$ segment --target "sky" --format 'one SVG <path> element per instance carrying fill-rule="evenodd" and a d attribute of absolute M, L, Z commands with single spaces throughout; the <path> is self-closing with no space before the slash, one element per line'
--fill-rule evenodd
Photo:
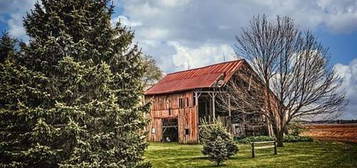
<path fill-rule="evenodd" d="M 235 43 L 235 36 L 240 34 L 242 28 L 246 27 L 253 16 L 265 14 L 272 19 L 277 15 L 292 17 L 300 29 L 312 31 L 317 38 L 324 46 L 329 48 L 329 55 L 331 59 L 331 65 L 344 80 L 341 88 L 346 92 L 349 102 L 341 119 L 357 119 L 357 0 L 114 0 L 115 12 L 112 18 L 113 24 L 119 21 L 135 32 L 135 42 L 138 43 L 144 53 L 153 56 L 162 70 L 166 73 L 237 59 L 232 47 Z M 36 0 L 0 0 L 0 31 L 6 30 L 14 37 L 27 41 L 29 38 L 23 28 L 22 21 L 27 12 L 32 8 Z"/>

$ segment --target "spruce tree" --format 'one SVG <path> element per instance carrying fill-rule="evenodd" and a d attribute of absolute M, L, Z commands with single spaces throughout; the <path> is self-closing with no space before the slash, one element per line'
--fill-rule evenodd
<path fill-rule="evenodd" d="M 148 109 L 140 104 L 140 98 L 142 94 L 142 76 L 144 72 L 141 54 L 137 46 L 133 43 L 134 33 L 119 24 L 112 26 L 110 21 L 113 10 L 109 0 L 41 0 L 29 14 L 24 18 L 24 26 L 30 38 L 29 44 L 22 47 L 15 60 L 11 65 L 2 65 L 0 74 L 1 82 L 0 93 L 2 94 L 0 111 L 1 145 L 1 167 L 150 167 L 148 163 L 143 161 L 143 153 L 146 146 L 145 136 L 142 130 L 146 124 L 145 114 Z"/>
<path fill-rule="evenodd" d="M 6 59 L 7 60 L 12 59 L 17 52 L 16 48 L 17 42 L 17 40 L 11 37 L 10 37 L 9 33 L 5 31 L 6 32 L 3 32 L 0 38 L 0 63 L 4 63 Z"/>
<path fill-rule="evenodd" d="M 226 160 L 235 155 L 239 150 L 236 144 L 233 139 L 232 135 L 228 132 L 227 131 L 220 120 L 214 120 L 210 125 L 207 121 L 202 121 L 202 126 L 200 132 L 200 141 L 203 145 L 202 154 L 207 155 L 208 155 L 210 161 L 216 162 L 218 166 Z"/>
<path fill-rule="evenodd" d="M 209 160 L 210 160 L 216 163 L 217 167 L 218 166 L 226 160 L 228 159 L 228 152 L 226 146 L 227 144 L 219 135 L 216 140 L 212 141 L 210 141 L 204 144 L 203 149 L 204 153 L 209 156 Z"/>

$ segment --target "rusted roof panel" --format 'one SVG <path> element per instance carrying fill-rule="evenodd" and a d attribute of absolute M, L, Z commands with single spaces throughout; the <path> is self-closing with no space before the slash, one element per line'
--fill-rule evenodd
<path fill-rule="evenodd" d="M 227 82 L 238 68 L 239 68 L 244 60 L 237 60 L 235 61 L 225 62 L 221 63 L 193 69 L 182 71 L 172 73 L 167 75 L 156 84 L 150 88 L 145 92 L 145 95 L 149 95 L 169 93 L 180 91 L 189 90 L 200 88 L 208 88 L 212 86 L 219 78 L 223 77 L 225 82 Z"/>

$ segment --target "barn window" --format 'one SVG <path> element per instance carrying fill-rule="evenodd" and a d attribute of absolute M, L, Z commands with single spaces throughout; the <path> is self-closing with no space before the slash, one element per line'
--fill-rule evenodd
<path fill-rule="evenodd" d="M 152 128 L 151 133 L 153 134 L 157 133 L 156 132 L 155 128 Z"/>
<path fill-rule="evenodd" d="M 189 129 L 185 129 L 185 135 L 189 135 Z"/>
<path fill-rule="evenodd" d="M 186 107 L 189 107 L 189 98 L 187 96 L 186 101 Z"/>

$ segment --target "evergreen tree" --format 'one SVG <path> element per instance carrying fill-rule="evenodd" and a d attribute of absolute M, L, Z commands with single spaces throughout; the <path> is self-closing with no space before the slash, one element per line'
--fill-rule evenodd
<path fill-rule="evenodd" d="M 0 63 L 2 63 L 6 60 L 11 58 L 11 57 L 13 58 L 16 53 L 17 52 L 15 46 L 16 48 L 17 40 L 10 37 L 8 33 L 9 32 L 3 32 L 0 39 Z"/>
<path fill-rule="evenodd" d="M 1 139 L 0 150 L 2 167 L 150 167 L 148 163 L 143 161 L 143 153 L 146 146 L 145 136 L 142 130 L 146 124 L 145 113 L 149 109 L 139 103 L 142 95 L 142 85 L 141 81 L 144 71 L 141 54 L 136 45 L 132 43 L 135 34 L 119 24 L 112 26 L 110 22 L 114 7 L 109 5 L 109 0 L 41 0 L 24 20 L 24 26 L 30 38 L 29 44 L 23 47 L 13 63 L 1 66 L 0 78 L 1 82 L 0 92 L 2 96 L 0 100 L 3 104 L 0 108 L 0 117 Z"/>
<path fill-rule="evenodd" d="M 203 147 L 203 152 L 204 154 L 209 156 L 209 160 L 210 160 L 217 163 L 215 164 L 218 166 L 226 160 L 228 159 L 228 152 L 226 146 L 227 145 L 225 141 L 219 136 L 218 136 L 216 140 L 205 143 Z"/>
<path fill-rule="evenodd" d="M 202 143 L 203 147 L 202 153 L 209 156 L 209 160 L 216 162 L 217 165 L 219 165 L 232 156 L 234 156 L 239 150 L 232 137 L 227 131 L 225 127 L 223 126 L 222 122 L 218 120 L 215 120 L 210 124 L 205 121 L 202 121 L 202 126 L 200 132 L 200 142 Z"/>

